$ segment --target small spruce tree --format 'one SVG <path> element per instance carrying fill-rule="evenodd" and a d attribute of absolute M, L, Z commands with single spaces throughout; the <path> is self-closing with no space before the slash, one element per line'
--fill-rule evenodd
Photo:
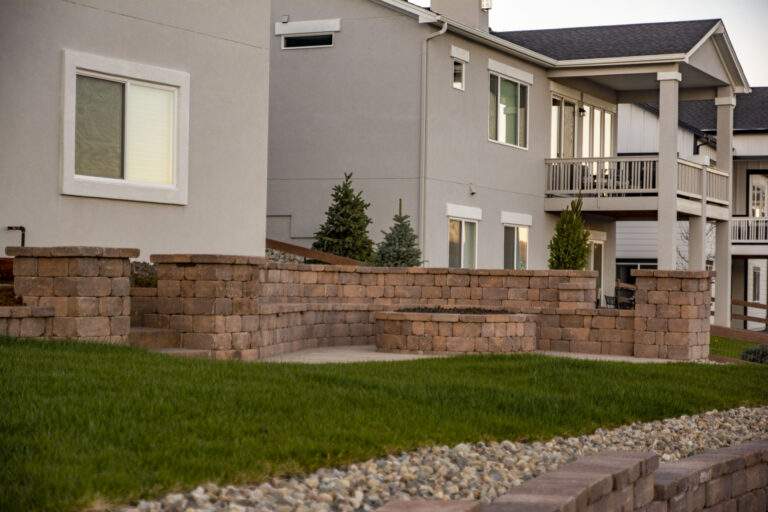
<path fill-rule="evenodd" d="M 399 212 L 393 218 L 394 223 L 388 232 L 382 231 L 384 238 L 377 246 L 374 262 L 377 266 L 394 267 L 409 267 L 421 265 L 421 253 L 417 243 L 417 237 L 410 222 L 410 216 L 402 214 L 402 203 L 401 201 Z"/>
<path fill-rule="evenodd" d="M 554 235 L 549 245 L 549 269 L 556 269 L 579 270 L 586 268 L 589 250 L 588 244 L 589 233 L 585 226 L 582 216 L 582 199 L 578 198 L 571 202 L 568 208 L 562 212 L 556 225 Z"/>
<path fill-rule="evenodd" d="M 345 173 L 343 182 L 333 188 L 332 197 L 332 203 L 326 211 L 326 220 L 315 234 L 316 241 L 312 244 L 314 249 L 354 259 L 363 262 L 368 262 L 371 258 L 373 250 L 373 243 L 368 234 L 368 227 L 372 222 L 367 214 L 367 210 L 370 205 L 362 197 L 362 191 L 355 191 L 351 184 L 352 173 Z"/>

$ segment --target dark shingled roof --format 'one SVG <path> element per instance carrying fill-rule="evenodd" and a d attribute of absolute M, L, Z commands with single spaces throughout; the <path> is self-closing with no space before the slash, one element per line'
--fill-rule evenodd
<path fill-rule="evenodd" d="M 751 93 L 737 95 L 737 100 L 734 112 L 734 131 L 753 131 L 757 130 L 768 131 L 768 87 L 753 87 Z M 679 103 L 679 119 L 682 124 L 693 129 L 708 132 L 716 130 L 716 107 L 713 100 L 702 100 L 698 101 L 685 101 Z M 656 113 L 658 109 L 655 103 L 640 105 Z"/>
<path fill-rule="evenodd" d="M 632 56 L 686 53 L 694 47 L 720 19 L 586 27 L 502 32 L 491 32 L 495 35 L 506 40 L 558 60 L 625 57 Z"/>

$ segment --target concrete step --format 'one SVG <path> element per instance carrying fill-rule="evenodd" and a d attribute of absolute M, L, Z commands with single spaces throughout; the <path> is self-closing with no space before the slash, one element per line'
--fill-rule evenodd
<path fill-rule="evenodd" d="M 162 348 L 160 349 L 152 349 L 152 352 L 159 353 L 176 357 L 193 358 L 211 358 L 212 356 L 210 350 L 193 349 L 181 348 Z"/>
<path fill-rule="evenodd" d="M 169 329 L 164 329 L 144 327 L 131 327 L 128 338 L 129 344 L 132 346 L 154 350 L 159 349 L 170 349 L 179 348 L 181 344 L 181 339 L 179 333 Z"/>

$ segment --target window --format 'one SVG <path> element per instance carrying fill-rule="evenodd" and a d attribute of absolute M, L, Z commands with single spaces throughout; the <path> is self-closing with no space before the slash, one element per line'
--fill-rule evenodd
<path fill-rule="evenodd" d="M 527 149 L 528 86 L 504 78 L 491 73 L 490 78 L 489 129 L 489 138 L 494 141 L 503 143 Z"/>
<path fill-rule="evenodd" d="M 582 126 L 582 134 L 581 132 L 582 140 L 582 157 L 588 157 L 590 154 L 590 148 L 591 144 L 590 139 L 590 130 L 592 115 L 592 107 L 589 105 L 583 105 Z"/>
<path fill-rule="evenodd" d="M 465 62 L 458 59 L 453 59 L 453 88 L 463 91 L 465 90 Z"/>
<path fill-rule="evenodd" d="M 749 174 L 750 192 L 750 209 L 749 213 L 750 217 L 759 218 L 765 217 L 768 206 L 768 175 L 760 174 Z"/>
<path fill-rule="evenodd" d="M 283 49 L 306 48 L 311 48 L 328 47 L 333 46 L 333 34 L 294 35 L 289 36 L 287 35 L 283 37 Z"/>
<path fill-rule="evenodd" d="M 760 302 L 761 298 L 760 297 L 761 271 L 760 266 L 754 266 L 752 272 L 752 302 Z"/>
<path fill-rule="evenodd" d="M 64 194 L 178 204 L 187 204 L 188 96 L 189 75 L 183 72 L 101 57 L 67 50 L 64 55 L 65 80 L 63 138 L 63 169 L 62 190 Z"/>
<path fill-rule="evenodd" d="M 476 268 L 477 231 L 477 223 L 473 221 L 458 219 L 449 219 L 449 268 Z"/>
<path fill-rule="evenodd" d="M 504 269 L 510 269 L 523 270 L 527 269 L 528 249 L 528 234 L 529 228 L 526 226 L 504 226 Z"/>
<path fill-rule="evenodd" d="M 575 157 L 576 142 L 576 103 L 559 97 L 552 97 L 551 144 L 551 158 L 571 158 Z"/>

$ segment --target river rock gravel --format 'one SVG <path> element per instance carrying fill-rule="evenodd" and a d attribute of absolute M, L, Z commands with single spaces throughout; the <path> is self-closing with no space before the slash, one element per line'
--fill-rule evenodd
<path fill-rule="evenodd" d="M 267 483 L 247 486 L 220 486 L 207 484 L 185 493 L 172 493 L 156 501 L 142 501 L 131 507 L 122 508 L 120 512 L 196 512 L 209 511 L 256 512 L 345 512 L 374 510 L 390 500 L 415 498 L 492 500 L 512 487 L 581 456 L 605 450 L 654 450 L 664 462 L 677 460 L 705 450 L 738 444 L 754 439 L 768 438 L 768 407 L 732 409 L 645 423 L 636 423 L 610 430 L 599 429 L 589 435 L 566 438 L 557 437 L 547 442 L 522 443 L 509 441 L 425 447 L 415 451 L 364 462 L 337 469 L 321 469 L 306 476 L 274 479 Z"/>

